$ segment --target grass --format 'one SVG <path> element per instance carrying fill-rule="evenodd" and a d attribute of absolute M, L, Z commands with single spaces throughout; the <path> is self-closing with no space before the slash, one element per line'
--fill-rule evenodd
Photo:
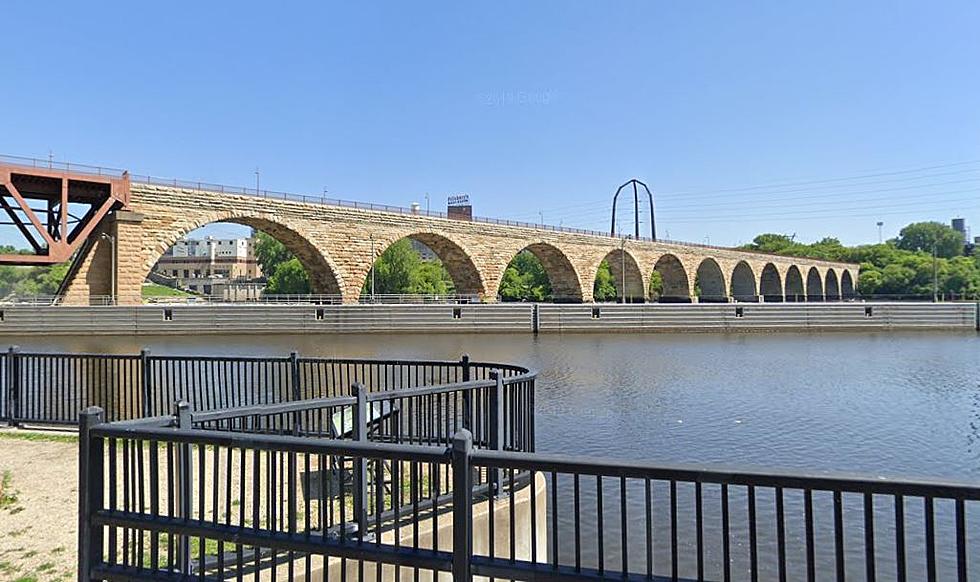
<path fill-rule="evenodd" d="M 12 488 L 12 472 L 8 470 L 5 470 L 0 478 L 0 510 L 6 509 L 11 511 L 15 507 L 18 501 L 18 494 L 20 493 Z"/>
<path fill-rule="evenodd" d="M 192 294 L 181 290 L 154 283 L 149 283 L 142 286 L 142 297 L 145 298 L 170 297 L 184 297 L 191 296 Z"/>
<path fill-rule="evenodd" d="M 0 430 L 0 439 L 5 439 L 29 441 L 40 442 L 56 442 L 73 444 L 77 444 L 78 440 L 77 435 L 53 433 L 38 431 L 4 430 Z"/>

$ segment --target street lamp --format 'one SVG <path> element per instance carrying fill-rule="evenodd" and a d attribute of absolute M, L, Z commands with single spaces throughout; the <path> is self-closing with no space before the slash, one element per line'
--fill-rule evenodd
<path fill-rule="evenodd" d="M 622 276 L 622 303 L 626 304 L 626 270 L 625 251 L 626 237 L 624 237 L 621 242 Z"/>
<path fill-rule="evenodd" d="M 373 234 L 370 234 L 371 250 L 371 268 L 370 272 L 371 278 L 371 303 L 375 303 L 375 264 L 376 260 L 375 255 L 375 249 L 374 245 Z"/>
<path fill-rule="evenodd" d="M 117 262 L 115 238 L 107 233 L 100 233 L 99 239 L 106 240 L 111 244 L 111 278 L 110 299 L 113 306 L 116 302 L 116 278 Z"/>
<path fill-rule="evenodd" d="M 934 240 L 932 245 L 933 267 L 933 301 L 934 303 L 938 301 L 938 263 L 937 254 L 938 240 Z"/>

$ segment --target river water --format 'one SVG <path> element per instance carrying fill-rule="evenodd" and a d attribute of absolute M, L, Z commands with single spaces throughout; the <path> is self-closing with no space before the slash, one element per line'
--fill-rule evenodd
<path fill-rule="evenodd" d="M 21 342 L 23 350 L 133 353 L 146 346 L 156 354 L 211 355 L 283 355 L 292 350 L 311 356 L 454 359 L 467 352 L 476 360 L 517 363 L 540 370 L 536 393 L 537 451 L 615 457 L 666 463 L 709 464 L 739 468 L 780 469 L 809 473 L 827 471 L 912 478 L 947 478 L 975 482 L 980 480 L 980 336 L 974 333 L 781 333 L 771 334 L 449 335 L 210 336 L 117 338 L 89 337 L 51 338 Z M 817 559 L 832 569 L 832 548 L 820 547 Z M 857 558 L 847 569 L 860 572 L 860 531 L 854 530 Z M 949 564 L 953 557 L 948 546 L 939 548 L 940 561 Z M 0 337 L 0 345 L 18 342 Z"/>

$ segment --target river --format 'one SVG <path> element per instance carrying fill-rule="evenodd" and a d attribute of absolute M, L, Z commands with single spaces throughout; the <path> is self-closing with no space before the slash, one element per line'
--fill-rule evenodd
<path fill-rule="evenodd" d="M 536 391 L 537 451 L 615 457 L 664 463 L 702 464 L 811 473 L 826 471 L 911 478 L 948 478 L 975 482 L 980 476 L 980 336 L 974 333 L 781 333 L 777 334 L 441 335 L 354 335 L 143 337 L 58 337 L 20 342 L 23 350 L 134 353 L 144 346 L 156 354 L 211 355 L 283 355 L 293 350 L 312 356 L 457 359 L 464 352 L 479 360 L 517 363 L 540 370 Z M 562 560 L 567 564 L 573 550 L 569 542 L 573 514 L 565 483 L 559 503 Z M 848 575 L 861 576 L 863 560 L 860 525 L 847 527 Z M 815 553 L 822 579 L 833 570 L 833 547 L 821 543 Z M 936 553 L 945 577 L 955 560 L 951 541 L 943 538 Z M 738 580 L 749 572 L 743 546 L 731 558 Z M 771 551 L 759 563 L 763 578 L 773 578 L 775 566 Z M 684 545 L 680 566 L 683 572 L 693 572 L 692 547 Z M 888 553 L 878 559 L 883 577 L 894 575 L 894 563 Z M 706 563 L 717 572 L 720 562 L 716 544 L 708 548 Z M 643 555 L 642 539 L 638 535 L 629 541 L 633 559 Z M 642 527 L 641 506 L 631 509 L 630 528 Z M 787 498 L 788 515 L 800 516 L 799 498 Z M 586 489 L 582 497 L 583 510 L 594 508 L 595 495 Z M 604 555 L 613 564 L 619 555 L 618 546 L 607 546 Z M 922 556 L 909 557 L 912 572 L 922 572 Z M 584 563 L 596 561 L 595 547 L 583 548 Z M 608 534 L 616 540 L 615 518 L 609 515 Z M 681 504 L 681 520 L 690 519 L 691 507 Z M 980 534 L 976 521 L 970 520 L 971 540 Z M 655 558 L 662 565 L 667 557 L 658 545 Z M 860 498 L 844 501 L 855 510 L 860 511 Z M 11 338 L 0 338 L 0 345 L 18 343 Z M 664 503 L 663 491 L 655 494 L 655 503 Z M 716 524 L 705 535 L 718 537 Z M 798 558 L 790 572 L 801 573 Z M 971 569 L 980 567 L 971 555 Z M 948 510 L 938 516 L 948 522 Z"/>
<path fill-rule="evenodd" d="M 18 342 L 13 338 L 0 338 L 0 345 L 18 343 L 26 350 L 134 353 L 144 346 L 156 354 L 283 355 L 294 349 L 305 355 L 401 358 L 456 358 L 467 352 L 475 359 L 518 363 L 540 370 L 536 402 L 538 451 L 567 452 L 567 443 L 575 442 L 575 453 L 659 461 L 870 473 L 881 476 L 980 478 L 980 336 L 973 333 L 838 333 L 804 334 L 760 334 L 460 335 L 391 335 L 120 337 L 56 337 Z"/>

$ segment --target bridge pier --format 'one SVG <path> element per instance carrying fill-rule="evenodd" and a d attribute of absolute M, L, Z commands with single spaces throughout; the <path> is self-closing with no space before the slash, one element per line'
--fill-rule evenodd
<path fill-rule="evenodd" d="M 142 301 L 143 267 L 142 230 L 143 215 L 134 211 L 116 210 L 106 217 L 78 253 L 71 264 L 60 294 L 62 305 L 94 305 L 114 303 L 122 305 L 139 305 Z"/>

